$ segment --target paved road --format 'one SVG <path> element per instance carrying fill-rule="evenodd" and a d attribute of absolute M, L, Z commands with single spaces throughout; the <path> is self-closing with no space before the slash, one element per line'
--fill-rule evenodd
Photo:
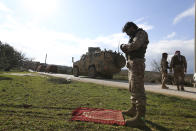
<path fill-rule="evenodd" d="M 196 100 L 196 88 L 186 87 L 185 86 L 185 91 L 178 91 L 176 86 L 170 85 L 169 84 L 169 89 L 161 89 L 161 85 L 159 84 L 145 83 L 145 90 L 151 92 L 158 93 L 166 95 L 170 95 L 179 97 L 186 98 L 194 100 Z M 84 77 L 75 77 L 71 75 L 61 74 L 56 74 L 44 73 L 40 73 L 43 74 L 58 77 L 71 79 L 74 80 L 83 82 L 87 82 L 94 83 L 102 85 L 115 87 L 120 88 L 128 89 L 128 82 L 126 81 L 107 80 L 105 79 L 95 79 Z"/>

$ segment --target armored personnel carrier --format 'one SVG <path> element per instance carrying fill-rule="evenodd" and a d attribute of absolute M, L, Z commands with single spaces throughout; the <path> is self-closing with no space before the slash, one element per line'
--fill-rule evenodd
<path fill-rule="evenodd" d="M 80 60 L 75 62 L 73 62 L 73 75 L 77 77 L 77 76 L 82 75 L 88 75 L 88 77 L 95 78 L 93 77 L 101 76 L 107 78 L 112 78 L 114 73 L 117 73 L 121 71 L 121 68 L 125 67 L 126 61 L 123 55 L 119 53 L 115 52 L 114 52 L 111 50 L 106 51 L 108 50 L 100 51 L 102 50 L 98 47 L 89 47 L 87 53 L 82 55 Z"/>

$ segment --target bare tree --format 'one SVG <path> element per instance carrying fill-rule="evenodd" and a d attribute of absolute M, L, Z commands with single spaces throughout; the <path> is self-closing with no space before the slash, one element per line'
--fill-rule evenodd
<path fill-rule="evenodd" d="M 155 72 L 160 72 L 161 70 L 161 68 L 160 61 L 153 59 L 151 63 L 151 70 Z"/>

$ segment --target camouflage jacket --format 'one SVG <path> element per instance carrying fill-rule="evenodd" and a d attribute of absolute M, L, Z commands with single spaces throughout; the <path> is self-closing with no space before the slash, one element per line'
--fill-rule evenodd
<path fill-rule="evenodd" d="M 170 66 L 171 68 L 180 67 L 184 68 L 186 71 L 187 67 L 187 64 L 185 56 L 181 55 L 180 56 L 174 55 L 171 60 Z"/>
<path fill-rule="evenodd" d="M 161 61 L 161 71 L 163 72 L 167 72 L 168 67 L 169 69 L 168 62 L 165 58 L 162 58 Z"/>
<path fill-rule="evenodd" d="M 147 46 L 149 42 L 148 38 L 148 34 L 142 29 L 138 29 L 138 30 L 135 35 L 136 36 L 134 36 L 131 38 L 130 39 L 127 47 L 127 51 L 130 53 L 126 54 L 130 56 L 130 58 L 134 59 L 135 58 L 144 58 L 146 51 Z"/>

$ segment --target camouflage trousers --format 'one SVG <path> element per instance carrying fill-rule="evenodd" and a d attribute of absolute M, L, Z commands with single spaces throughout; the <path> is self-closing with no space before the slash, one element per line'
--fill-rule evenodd
<path fill-rule="evenodd" d="M 132 60 L 128 60 L 127 63 L 127 68 L 129 69 L 128 73 L 129 85 L 129 90 L 131 93 L 131 99 L 130 97 L 132 104 L 134 104 L 138 106 L 146 106 L 146 96 L 144 86 L 144 78 L 145 62 L 144 64 L 145 60 L 146 59 L 136 59 Z"/>
<path fill-rule="evenodd" d="M 167 76 L 167 71 L 163 71 L 161 72 L 162 78 L 162 87 L 165 87 L 166 86 Z"/>
<path fill-rule="evenodd" d="M 180 86 L 184 86 L 184 76 L 185 78 L 184 69 L 183 67 L 178 67 L 178 66 L 174 68 L 174 79 L 177 86 L 182 85 Z"/>

